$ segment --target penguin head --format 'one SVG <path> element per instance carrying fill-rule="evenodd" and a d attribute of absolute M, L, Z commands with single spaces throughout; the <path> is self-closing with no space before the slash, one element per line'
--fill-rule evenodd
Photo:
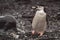
<path fill-rule="evenodd" d="M 37 6 L 37 14 L 42 17 L 42 16 L 46 15 L 44 11 L 44 7 L 42 6 Z"/>
<path fill-rule="evenodd" d="M 44 10 L 44 7 L 42 6 L 37 6 L 37 10 L 40 11 L 40 10 Z"/>

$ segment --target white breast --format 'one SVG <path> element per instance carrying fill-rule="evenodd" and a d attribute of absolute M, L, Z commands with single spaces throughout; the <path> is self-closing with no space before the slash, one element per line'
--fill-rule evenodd
<path fill-rule="evenodd" d="M 37 32 L 42 32 L 43 31 L 44 32 L 45 31 L 47 26 L 46 23 L 46 13 L 44 11 L 40 10 L 41 11 L 37 11 L 34 17 L 32 22 L 32 26 L 33 30 L 35 30 Z"/>

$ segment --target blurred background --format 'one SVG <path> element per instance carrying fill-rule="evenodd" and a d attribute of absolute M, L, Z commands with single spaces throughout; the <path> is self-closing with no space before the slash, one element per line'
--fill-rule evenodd
<path fill-rule="evenodd" d="M 5 15 L 11 15 L 15 17 L 18 22 L 18 24 L 16 25 L 18 25 L 17 29 L 19 34 L 18 33 L 19 37 L 20 38 L 16 39 L 11 37 L 7 37 L 7 35 L 3 35 L 3 37 L 0 33 L 0 40 L 60 40 L 60 0 L 0 0 L 0 16 Z M 45 11 L 47 15 L 47 26 L 48 24 L 46 31 L 42 37 L 37 37 L 37 35 L 32 36 L 31 34 L 30 36 L 30 32 L 32 28 L 31 26 L 32 20 L 37 10 L 36 7 L 38 6 L 44 6 L 45 7 Z M 34 7 L 36 8 L 31 8 Z M 23 31 L 18 31 L 21 30 Z M 25 34 L 24 35 L 24 33 L 25 33 Z"/>

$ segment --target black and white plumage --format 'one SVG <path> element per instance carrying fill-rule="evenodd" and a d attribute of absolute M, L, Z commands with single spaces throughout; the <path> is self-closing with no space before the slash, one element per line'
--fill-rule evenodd
<path fill-rule="evenodd" d="M 9 29 L 14 29 L 15 31 L 16 27 L 16 19 L 11 15 L 8 15 L 4 16 L 0 16 L 0 29 L 4 29 L 4 31 L 11 30 Z"/>
<path fill-rule="evenodd" d="M 36 32 L 40 34 L 41 37 L 45 31 L 47 26 L 46 19 L 46 13 L 44 11 L 44 7 L 40 6 L 38 6 L 38 8 L 36 9 L 38 9 L 33 19 L 32 24 L 32 29 L 33 29 L 32 33 L 34 34 Z"/>

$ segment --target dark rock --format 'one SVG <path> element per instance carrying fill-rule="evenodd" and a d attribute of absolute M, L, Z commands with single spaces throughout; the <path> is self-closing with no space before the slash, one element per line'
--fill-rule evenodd
<path fill-rule="evenodd" d="M 9 16 L 2 16 L 4 17 L 0 18 L 0 29 L 6 29 L 3 31 L 9 31 L 7 30 L 14 29 L 15 31 L 16 27 L 16 21 L 13 17 Z M 1 16 L 0 15 L 0 17 L 1 17 Z"/>

